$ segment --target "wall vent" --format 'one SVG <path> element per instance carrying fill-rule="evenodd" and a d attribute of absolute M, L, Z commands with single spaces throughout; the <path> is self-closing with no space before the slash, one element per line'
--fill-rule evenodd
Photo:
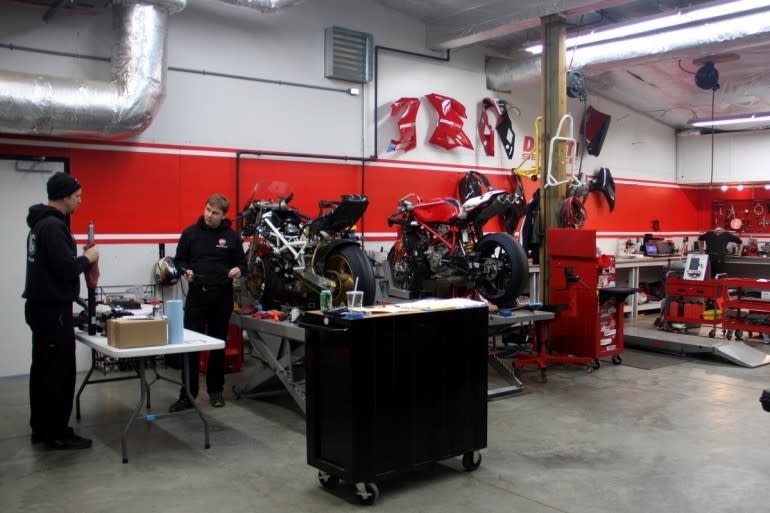
<path fill-rule="evenodd" d="M 373 35 L 339 27 L 330 27 L 325 29 L 325 68 L 324 77 L 360 83 L 372 81 L 373 55 Z"/>

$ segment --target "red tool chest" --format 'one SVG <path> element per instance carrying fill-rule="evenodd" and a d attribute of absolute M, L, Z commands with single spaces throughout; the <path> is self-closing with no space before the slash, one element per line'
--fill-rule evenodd
<path fill-rule="evenodd" d="M 606 259 L 598 260 L 596 254 L 596 236 L 594 230 L 582 230 L 553 228 L 548 230 L 548 251 L 551 257 L 551 304 L 568 304 L 568 310 L 561 313 L 551 324 L 552 349 L 558 352 L 594 358 L 594 368 L 599 366 L 599 358 L 611 357 L 613 362 L 621 363 L 620 355 L 624 349 L 623 325 L 624 317 L 623 305 L 626 296 L 636 291 L 635 289 L 614 287 L 598 288 L 599 277 L 607 274 L 602 270 L 611 267 Z"/>

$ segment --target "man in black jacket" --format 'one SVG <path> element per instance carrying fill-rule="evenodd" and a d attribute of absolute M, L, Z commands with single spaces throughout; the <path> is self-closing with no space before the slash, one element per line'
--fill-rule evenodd
<path fill-rule="evenodd" d="M 699 236 L 698 241 L 705 242 L 705 252 L 709 255 L 709 259 L 711 263 L 711 278 L 724 272 L 724 257 L 728 252 L 727 247 L 729 243 L 735 243 L 738 247 L 735 255 L 740 255 L 742 247 L 742 239 L 718 226 L 714 229 Z"/>
<path fill-rule="evenodd" d="M 230 202 L 221 194 L 215 194 L 208 198 L 203 214 L 197 222 L 184 230 L 178 244 L 174 262 L 182 276 L 190 285 L 185 305 L 184 320 L 185 328 L 223 340 L 227 338 L 230 316 L 233 310 L 233 280 L 239 278 L 245 270 L 245 258 L 242 244 L 238 236 L 231 228 L 231 221 L 225 218 Z M 225 349 L 210 351 L 206 378 L 207 390 L 211 405 L 215 407 L 222 407 L 226 404 L 223 397 L 225 356 Z M 197 375 L 199 364 L 199 353 L 190 353 L 187 366 L 182 373 L 189 373 L 191 397 L 197 398 L 199 387 Z M 186 410 L 192 407 L 182 387 L 178 400 L 169 408 L 171 412 Z"/>
<path fill-rule="evenodd" d="M 76 179 L 65 173 L 57 172 L 47 181 L 48 205 L 40 204 L 30 206 L 27 221 L 30 230 L 27 240 L 27 259 L 25 288 L 22 297 L 26 299 L 25 318 L 32 331 L 32 360 L 29 379 L 32 443 L 45 442 L 48 449 L 84 449 L 92 446 L 91 440 L 78 436 L 68 425 L 73 403 L 76 375 L 75 340 L 72 302 L 79 297 L 80 275 L 92 263 L 98 260 L 98 249 L 94 246 L 85 250 L 82 256 L 77 255 L 76 243 L 68 227 L 67 218 L 81 204 L 81 185 Z"/>

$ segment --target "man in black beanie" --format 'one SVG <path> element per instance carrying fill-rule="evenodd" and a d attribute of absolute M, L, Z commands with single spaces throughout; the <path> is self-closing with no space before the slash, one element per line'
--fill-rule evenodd
<path fill-rule="evenodd" d="M 75 389 L 76 368 L 72 302 L 79 297 L 80 275 L 93 262 L 98 260 L 99 253 L 95 246 L 85 250 L 83 256 L 77 256 L 76 243 L 69 229 L 67 216 L 75 211 L 81 201 L 81 184 L 67 173 L 57 172 L 47 181 L 48 205 L 40 204 L 30 206 L 27 221 L 30 230 L 27 240 L 27 260 L 25 289 L 22 296 L 26 299 L 25 318 L 32 331 L 32 361 L 29 380 L 31 440 L 33 444 L 44 442 L 47 449 L 84 449 L 92 446 L 91 440 L 77 436 L 69 425 Z"/>

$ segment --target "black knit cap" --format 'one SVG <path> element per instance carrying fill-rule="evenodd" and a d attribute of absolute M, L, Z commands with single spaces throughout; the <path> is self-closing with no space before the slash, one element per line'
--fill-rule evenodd
<path fill-rule="evenodd" d="M 70 175 L 63 172 L 57 172 L 48 180 L 47 185 L 48 200 L 55 200 L 67 197 L 82 188 L 79 181 Z"/>

